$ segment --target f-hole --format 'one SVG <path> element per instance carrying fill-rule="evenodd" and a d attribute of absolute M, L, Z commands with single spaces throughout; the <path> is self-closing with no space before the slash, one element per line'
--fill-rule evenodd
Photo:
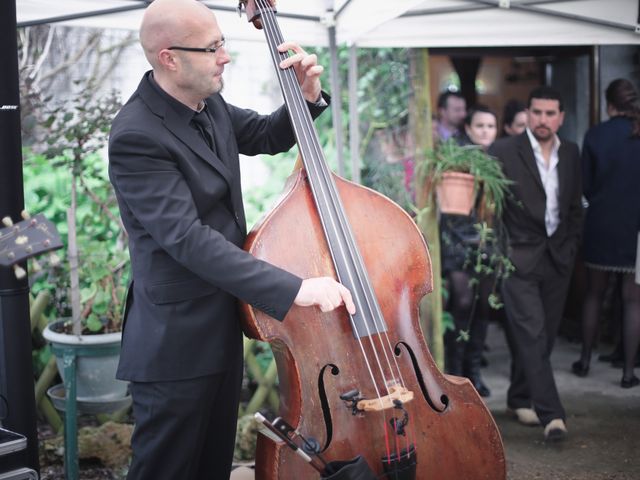
<path fill-rule="evenodd" d="M 325 424 L 326 438 L 326 442 L 321 451 L 323 452 L 328 448 L 331 443 L 332 437 L 332 424 L 331 413 L 325 388 L 324 377 L 325 369 L 330 368 L 331 375 L 337 376 L 340 372 L 339 368 L 333 364 L 326 364 L 320 371 L 318 379 L 318 391 Z"/>
<path fill-rule="evenodd" d="M 440 412 L 444 412 L 447 408 L 449 404 L 449 399 L 447 395 L 443 394 L 440 397 L 440 402 L 445 406 L 442 410 L 436 406 L 433 401 L 423 378 L 422 371 L 420 370 L 418 362 L 414 353 L 410 346 L 404 342 L 398 342 L 394 349 L 394 354 L 399 358 L 402 352 L 401 346 L 405 349 L 409 355 L 413 366 L 415 376 L 420 386 L 423 395 L 425 399 L 434 411 Z"/>

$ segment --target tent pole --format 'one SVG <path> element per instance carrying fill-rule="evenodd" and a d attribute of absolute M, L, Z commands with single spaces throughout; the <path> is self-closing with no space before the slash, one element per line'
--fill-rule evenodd
<path fill-rule="evenodd" d="M 331 104 L 333 124 L 335 135 L 338 175 L 343 177 L 345 172 L 344 163 L 343 144 L 344 144 L 341 112 L 342 111 L 341 88 L 337 50 L 336 35 L 335 25 L 329 25 L 328 31 L 330 54 L 330 64 L 331 74 L 330 78 L 332 99 Z M 330 16 L 333 13 L 329 12 Z"/>
<path fill-rule="evenodd" d="M 31 352 L 31 334 L 29 314 L 28 281 L 26 277 L 21 280 L 16 279 L 11 268 L 0 268 L 0 420 L 5 428 L 21 434 L 27 438 L 26 461 L 28 467 L 39 472 L 38 447 L 36 424 L 36 412 Z M 3 38 L 0 54 L 0 64 L 4 65 L 4 73 L 0 77 L 0 131 L 2 135 L 0 142 L 0 217 L 9 216 L 16 222 L 24 205 L 21 146 L 19 83 L 17 48 L 16 5 L 15 0 L 0 2 L 0 31 Z"/>
<path fill-rule="evenodd" d="M 433 280 L 433 292 L 423 298 L 420 303 L 420 324 L 434 360 L 440 369 L 444 369 L 443 319 L 442 282 L 441 273 L 440 250 L 440 237 L 435 196 L 430 179 L 420 175 L 419 163 L 425 161 L 425 152 L 433 148 L 432 121 L 432 110 L 430 92 L 429 50 L 425 48 L 411 49 L 411 65 L 410 78 L 413 95 L 410 107 L 410 122 L 412 134 L 414 139 L 415 187 L 416 205 L 419 213 L 416 219 L 419 228 L 426 238 L 430 255 Z"/>
<path fill-rule="evenodd" d="M 348 82 L 349 108 L 349 133 L 352 181 L 356 183 L 361 183 L 359 150 L 360 146 L 359 116 L 358 111 L 357 84 L 358 76 L 357 53 L 357 46 L 353 43 L 349 49 L 349 61 L 348 65 L 349 69 Z"/>

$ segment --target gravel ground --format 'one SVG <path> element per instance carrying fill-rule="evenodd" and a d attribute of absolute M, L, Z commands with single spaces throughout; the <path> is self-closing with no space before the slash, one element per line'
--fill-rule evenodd
<path fill-rule="evenodd" d="M 559 338 L 552 356 L 556 380 L 567 415 L 568 440 L 558 445 L 546 444 L 543 440 L 542 427 L 523 427 L 505 413 L 508 382 L 509 356 L 502 331 L 496 325 L 491 325 L 488 342 L 491 350 L 486 354 L 490 364 L 484 371 L 485 380 L 492 390 L 492 394 L 487 403 L 495 418 L 502 435 L 507 459 L 509 480 L 623 480 L 640 479 L 640 387 L 622 389 L 619 384 L 622 373 L 607 363 L 597 362 L 597 352 L 593 359 L 589 376 L 585 378 L 578 378 L 570 372 L 571 363 L 578 358 L 580 346 Z M 611 348 L 602 348 L 607 353 Z"/>

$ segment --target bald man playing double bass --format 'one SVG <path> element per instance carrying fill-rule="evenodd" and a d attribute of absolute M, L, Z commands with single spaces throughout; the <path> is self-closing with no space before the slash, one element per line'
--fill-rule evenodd
<path fill-rule="evenodd" d="M 146 9 L 140 29 L 140 41 L 152 69 L 144 75 L 138 87 L 113 122 L 109 145 L 109 171 L 129 239 L 133 280 L 128 293 L 121 357 L 117 377 L 131 382 L 135 427 L 132 439 L 133 458 L 127 478 L 138 480 L 227 479 L 230 474 L 243 369 L 242 340 L 237 298 L 282 321 L 293 304 L 330 311 L 344 304 L 351 313 L 356 311 L 349 290 L 330 277 L 304 279 L 259 260 L 242 250 L 246 229 L 240 184 L 239 155 L 273 154 L 288 150 L 296 141 L 284 106 L 267 116 L 227 104 L 221 95 L 223 70 L 230 60 L 221 30 L 212 11 L 194 0 L 156 0 Z M 314 118 L 326 108 L 328 98 L 321 90 L 320 78 L 323 68 L 296 44 L 286 43 L 279 47 L 282 52 L 290 50 L 295 53 L 281 63 L 281 68 L 293 67 Z"/>

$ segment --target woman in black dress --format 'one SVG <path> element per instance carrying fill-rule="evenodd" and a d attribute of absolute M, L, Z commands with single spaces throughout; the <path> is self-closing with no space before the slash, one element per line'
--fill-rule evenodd
<path fill-rule="evenodd" d="M 473 315 L 474 289 L 470 284 L 472 277 L 472 269 L 467 261 L 472 250 L 478 248 L 479 234 L 475 226 L 479 222 L 475 210 L 469 215 L 441 214 L 440 221 L 442 252 L 442 270 L 448 293 L 447 310 L 453 318 L 454 329 L 446 331 L 444 335 L 445 351 L 445 369 L 448 373 L 469 378 L 480 395 L 487 398 L 490 394 L 490 390 L 482 380 L 480 370 L 487 327 L 486 314 Z M 465 133 L 459 142 L 464 145 L 477 145 L 486 151 L 496 138 L 497 130 L 497 116 L 485 106 L 478 106 L 470 110 L 465 120 Z M 468 331 L 469 337 L 466 342 L 460 338 L 463 331 Z M 480 293 L 479 297 L 484 302 L 487 296 Z"/>
<path fill-rule="evenodd" d="M 640 339 L 640 286 L 636 281 L 637 255 L 640 227 L 640 106 L 638 94 L 632 83 L 625 79 L 616 79 L 606 89 L 607 109 L 610 119 L 590 129 L 585 136 L 583 148 L 583 191 L 589 205 L 586 216 L 583 242 L 584 258 L 588 273 L 588 286 L 583 308 L 583 342 L 581 356 L 572 366 L 572 371 L 579 376 L 587 376 L 592 348 L 597 334 L 599 313 L 610 274 L 621 275 L 623 304 L 623 339 L 624 363 L 621 387 L 626 388 L 637 386 L 640 381 L 634 374 L 634 362 Z"/>

